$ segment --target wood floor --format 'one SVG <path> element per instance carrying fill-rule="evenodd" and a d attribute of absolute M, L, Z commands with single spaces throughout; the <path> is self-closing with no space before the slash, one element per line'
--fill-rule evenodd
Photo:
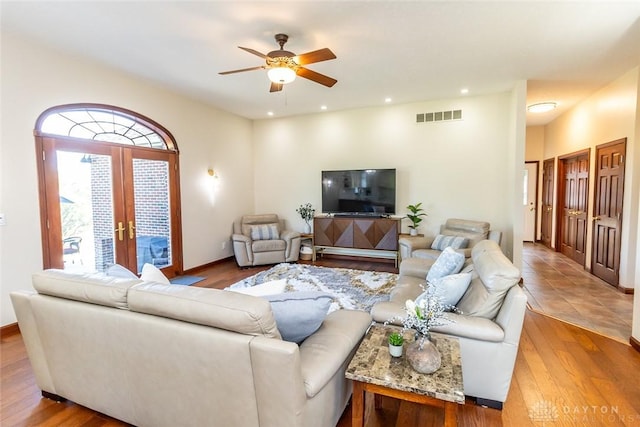
<path fill-rule="evenodd" d="M 640 425 L 640 353 L 628 345 L 599 334 L 529 310 L 526 315 L 515 371 L 508 398 L 502 411 L 480 407 L 470 402 L 458 408 L 459 426 L 621 426 Z M 58 403 L 42 398 L 34 380 L 23 343 L 19 334 L 8 334 L 1 338 L 0 426 L 122 426 L 126 424 L 70 402 Z M 366 427 L 388 427 L 439 426 L 443 424 L 443 410 L 382 398 L 382 409 L 374 410 L 371 398 L 366 400 Z M 231 260 L 197 272 L 207 278 L 197 286 L 222 288 L 262 270 L 267 267 L 239 270 Z M 393 264 L 333 258 L 327 258 L 316 263 L 324 266 L 395 271 Z M 348 406 L 337 427 L 351 427 L 351 411 Z"/>

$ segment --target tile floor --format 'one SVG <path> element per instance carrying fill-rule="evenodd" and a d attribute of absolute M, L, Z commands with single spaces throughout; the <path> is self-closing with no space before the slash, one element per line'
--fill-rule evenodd
<path fill-rule="evenodd" d="M 633 295 L 624 293 L 589 273 L 581 266 L 558 252 L 553 251 L 541 244 L 525 243 L 523 251 L 523 263 L 522 274 L 529 305 L 531 309 L 593 331 L 628 344 L 631 335 L 633 302 Z"/>

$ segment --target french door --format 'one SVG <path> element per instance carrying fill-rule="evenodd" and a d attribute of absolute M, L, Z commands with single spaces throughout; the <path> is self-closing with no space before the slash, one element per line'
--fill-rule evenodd
<path fill-rule="evenodd" d="M 40 160 L 39 165 L 44 267 L 70 269 L 80 271 L 103 271 L 116 262 L 139 274 L 144 264 L 151 263 L 161 269 L 170 278 L 182 272 L 182 254 L 177 165 L 177 152 L 98 141 L 85 141 L 62 137 L 36 136 L 36 145 Z"/>

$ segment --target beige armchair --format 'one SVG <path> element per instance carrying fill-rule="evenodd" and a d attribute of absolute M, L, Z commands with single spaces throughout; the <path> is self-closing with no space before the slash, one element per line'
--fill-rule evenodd
<path fill-rule="evenodd" d="M 294 262 L 298 260 L 301 240 L 298 232 L 285 229 L 284 220 L 279 219 L 276 214 L 264 214 L 262 215 L 247 215 L 234 222 L 232 238 L 234 253 L 238 266 L 243 267 L 278 263 L 283 262 Z"/>
<path fill-rule="evenodd" d="M 490 224 L 486 222 L 461 219 L 449 219 L 440 227 L 440 235 L 447 236 L 457 236 L 467 239 L 464 247 L 457 249 L 468 258 L 470 257 L 472 248 L 479 242 L 483 240 L 492 240 L 500 244 L 501 238 L 501 231 L 490 230 Z M 432 260 L 436 260 L 443 250 L 432 247 L 437 236 L 426 236 L 424 237 L 405 237 L 399 239 L 400 250 L 402 259 L 411 258 L 418 258 Z"/>

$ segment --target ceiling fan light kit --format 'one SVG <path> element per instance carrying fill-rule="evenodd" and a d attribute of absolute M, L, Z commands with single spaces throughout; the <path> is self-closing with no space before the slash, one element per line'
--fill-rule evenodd
<path fill-rule="evenodd" d="M 282 90 L 284 84 L 290 83 L 295 80 L 296 76 L 302 77 L 331 88 L 337 81 L 337 80 L 304 67 L 305 65 L 337 58 L 330 49 L 325 48 L 299 55 L 295 55 L 294 53 L 283 49 L 284 45 L 288 40 L 287 34 L 275 34 L 275 41 L 281 46 L 279 50 L 272 51 L 265 55 L 253 49 L 242 47 L 239 48 L 262 58 L 265 60 L 265 65 L 254 67 L 222 72 L 218 73 L 222 75 L 261 69 L 266 69 L 268 78 L 271 81 L 270 92 L 276 92 Z"/>

